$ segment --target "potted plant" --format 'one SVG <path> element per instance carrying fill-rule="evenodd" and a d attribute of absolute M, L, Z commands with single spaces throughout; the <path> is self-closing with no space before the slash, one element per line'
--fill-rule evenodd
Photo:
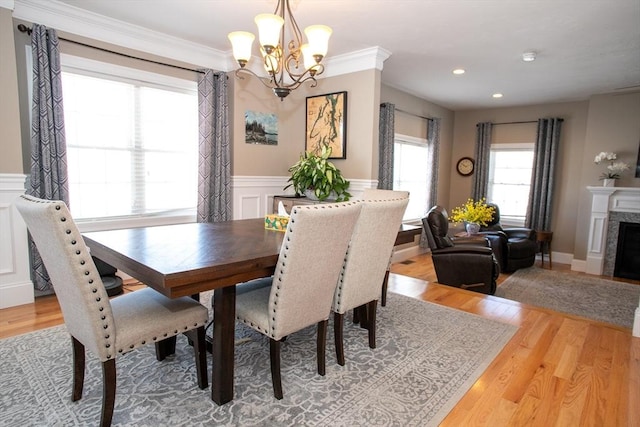
<path fill-rule="evenodd" d="M 352 196 L 347 190 L 349 186 L 349 182 L 342 175 L 339 169 L 331 162 L 328 159 L 331 153 L 331 148 L 327 146 L 323 146 L 320 154 L 316 154 L 311 152 L 306 152 L 301 155 L 299 161 L 288 169 L 292 176 L 288 180 L 289 184 L 284 189 L 294 186 L 293 187 L 297 195 L 306 195 L 310 198 L 314 198 L 320 201 L 331 199 L 339 202 L 348 200 Z"/>
<path fill-rule="evenodd" d="M 464 205 L 453 209 L 450 219 L 451 222 L 464 222 L 467 233 L 469 235 L 477 234 L 480 228 L 480 225 L 487 226 L 488 222 L 493 219 L 494 212 L 494 208 L 487 205 L 484 198 L 475 202 L 471 199 L 468 199 Z"/>

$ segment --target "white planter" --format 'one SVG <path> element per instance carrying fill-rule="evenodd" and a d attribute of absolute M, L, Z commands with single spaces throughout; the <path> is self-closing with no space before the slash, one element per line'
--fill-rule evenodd
<path fill-rule="evenodd" d="M 616 180 L 614 179 L 603 179 L 603 186 L 606 187 L 615 187 L 615 184 Z"/>

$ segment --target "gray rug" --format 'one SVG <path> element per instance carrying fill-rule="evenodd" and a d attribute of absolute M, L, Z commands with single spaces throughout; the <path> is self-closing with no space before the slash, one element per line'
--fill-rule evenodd
<path fill-rule="evenodd" d="M 235 400 L 220 407 L 210 400 L 210 389 L 200 390 L 196 385 L 193 354 L 184 337 L 178 337 L 177 354 L 159 363 L 155 359 L 153 346 L 147 346 L 117 358 L 117 391 L 113 426 L 120 426 L 332 426 L 376 425 L 416 426 L 437 425 L 471 386 L 514 334 L 516 327 L 444 307 L 389 293 L 388 306 L 378 309 L 377 349 L 369 350 L 366 331 L 345 321 L 345 342 L 346 366 L 340 367 L 335 361 L 331 326 L 327 348 L 327 371 L 325 377 L 317 376 L 315 354 L 315 326 L 289 337 L 282 347 L 282 373 L 284 400 L 278 401 L 273 397 L 269 364 L 268 340 L 241 325 L 237 325 Z M 76 404 L 70 401 L 72 368 L 70 340 L 63 325 L 0 341 L 0 426 L 81 426 L 98 424 L 102 394 L 100 363 L 92 356 L 87 357 L 84 397 Z"/>
<path fill-rule="evenodd" d="M 512 300 L 617 325 L 632 329 L 635 310 L 638 306 L 640 295 L 640 286 L 604 279 L 594 276 L 572 274 L 543 269 L 534 266 L 529 268 L 517 270 L 506 281 L 499 285 L 495 295 Z"/>

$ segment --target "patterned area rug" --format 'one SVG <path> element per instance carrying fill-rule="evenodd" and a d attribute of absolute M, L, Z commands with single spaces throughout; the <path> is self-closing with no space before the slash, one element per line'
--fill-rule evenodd
<path fill-rule="evenodd" d="M 495 295 L 512 300 L 617 325 L 632 329 L 635 310 L 638 306 L 640 295 L 640 286 L 603 279 L 594 276 L 570 274 L 533 267 L 518 270 L 499 286 Z"/>
<path fill-rule="evenodd" d="M 452 309 L 390 293 L 387 306 L 378 309 L 377 349 L 369 349 L 366 331 L 345 321 L 345 344 L 346 366 L 341 367 L 335 361 L 331 324 L 328 343 L 326 377 L 317 376 L 315 353 L 315 326 L 288 337 L 282 348 L 282 375 L 284 399 L 278 402 L 273 396 L 269 364 L 269 346 L 266 338 L 241 325 L 237 326 L 235 397 L 233 401 L 220 407 L 210 400 L 210 389 L 200 390 L 196 384 L 193 354 L 184 337 L 178 337 L 176 354 L 161 362 L 156 362 L 153 346 L 146 346 L 117 359 L 117 391 L 113 426 L 122 426 L 349 426 L 365 424 L 391 426 L 418 426 L 437 425 L 471 386 L 513 335 L 518 328 Z M 100 362 L 88 355 L 83 399 L 74 403 L 70 401 L 72 368 L 70 340 L 63 325 L 0 341 L 0 426 L 81 426 L 98 424 L 102 394 Z"/>

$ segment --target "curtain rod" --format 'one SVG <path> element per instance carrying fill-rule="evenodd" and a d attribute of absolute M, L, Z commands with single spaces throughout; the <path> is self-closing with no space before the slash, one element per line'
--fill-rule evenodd
<path fill-rule="evenodd" d="M 204 74 L 204 72 L 202 71 L 180 66 L 165 63 L 158 61 L 143 58 L 103 48 L 64 38 L 58 36 L 59 40 L 102 51 L 108 53 L 114 54 L 128 58 L 156 64 L 169 67 L 183 70 L 197 73 Z M 26 33 L 30 35 L 33 30 L 23 24 L 19 24 L 17 27 L 20 32 Z"/>
<path fill-rule="evenodd" d="M 421 118 L 426 120 L 430 120 L 434 118 L 430 117 L 427 117 L 415 114 L 398 108 L 395 108 L 395 112 L 396 111 L 410 115 L 416 117 Z"/>
<path fill-rule="evenodd" d="M 534 121 L 522 121 L 506 122 L 496 123 L 492 123 L 492 125 L 501 125 L 518 124 L 522 124 L 535 123 L 539 122 L 536 120 L 532 120 Z"/>

